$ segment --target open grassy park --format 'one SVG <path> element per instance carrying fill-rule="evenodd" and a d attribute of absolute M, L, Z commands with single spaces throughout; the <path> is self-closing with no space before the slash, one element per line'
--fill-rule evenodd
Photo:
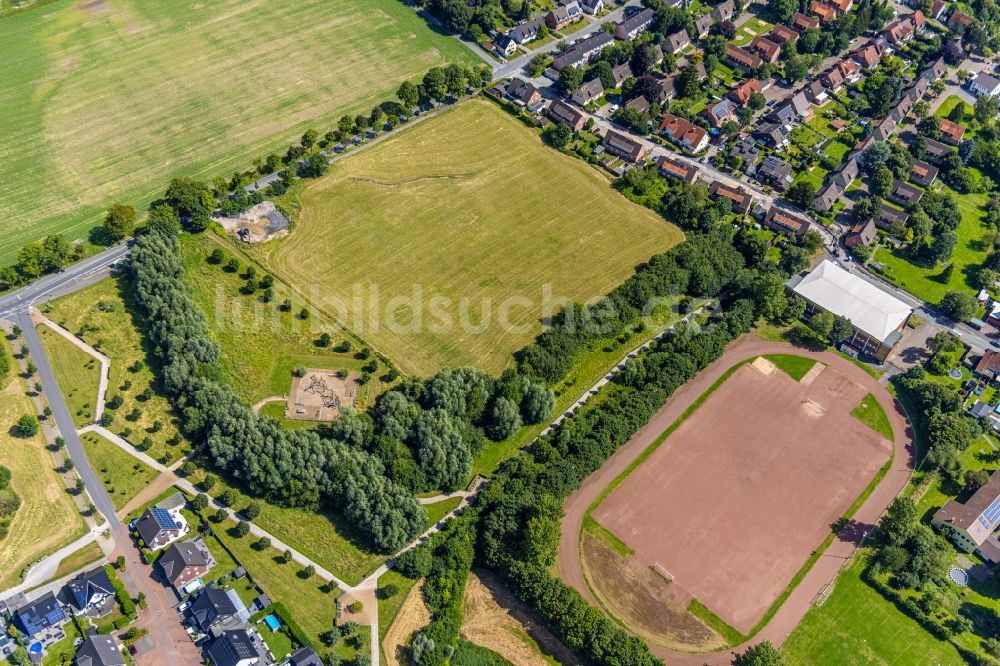
<path fill-rule="evenodd" d="M 22 415 L 36 412 L 33 403 L 25 394 L 24 383 L 10 373 L 0 393 L 0 462 L 12 471 L 11 485 L 20 498 L 21 503 L 11 522 L 7 536 L 0 540 L 0 590 L 20 583 L 20 574 L 27 565 L 82 536 L 87 531 L 83 518 L 56 471 L 52 455 L 46 448 L 40 435 L 26 439 L 13 436 L 10 431 L 11 426 Z"/>
<path fill-rule="evenodd" d="M 310 127 L 324 133 L 345 113 L 368 112 L 374 104 L 392 98 L 401 81 L 420 77 L 428 68 L 453 62 L 479 62 L 459 41 L 433 31 L 412 8 L 397 0 L 269 0 L 208 0 L 196 3 L 167 0 L 151 3 L 134 0 L 62 0 L 4 18 L 4 82 L 0 97 L 0 175 L 7 188 L 0 205 L 0 265 L 11 263 L 18 247 L 57 231 L 79 239 L 100 221 L 101 212 L 116 200 L 143 206 L 161 193 L 172 176 L 185 175 L 209 179 L 248 167 L 254 158 L 283 149 Z"/>
<path fill-rule="evenodd" d="M 94 411 L 98 395 L 100 376 L 100 365 L 98 361 L 49 327 L 43 325 L 38 327 L 38 332 L 59 385 L 62 390 L 71 414 L 77 426 L 82 426 L 94 422 Z"/>
<path fill-rule="evenodd" d="M 486 101 L 471 101 L 367 150 L 333 165 L 328 175 L 306 187 L 299 196 L 302 211 L 296 228 L 288 239 L 259 249 L 263 259 L 280 276 L 317 300 L 409 374 L 428 375 L 445 366 L 473 365 L 497 373 L 512 362 L 511 353 L 531 340 L 541 329 L 540 317 L 551 312 L 544 300 L 585 299 L 602 295 L 629 276 L 638 264 L 678 243 L 682 233 L 649 211 L 623 199 L 600 174 L 582 162 L 545 147 L 534 132 Z"/>
<path fill-rule="evenodd" d="M 168 402 L 162 395 L 154 371 L 154 359 L 149 352 L 147 343 L 140 332 L 145 326 L 143 315 L 134 300 L 131 285 L 126 275 L 105 280 L 53 302 L 48 311 L 49 318 L 108 357 L 111 361 L 107 399 L 111 400 L 120 395 L 121 406 L 107 410 L 115 417 L 109 429 L 136 445 L 149 444 L 146 454 L 168 464 L 182 456 L 191 446 L 179 433 L 178 420 Z"/>
<path fill-rule="evenodd" d="M 114 503 L 116 510 L 122 508 L 159 474 L 159 473 L 93 431 L 81 436 L 86 455 L 99 478 Z"/>

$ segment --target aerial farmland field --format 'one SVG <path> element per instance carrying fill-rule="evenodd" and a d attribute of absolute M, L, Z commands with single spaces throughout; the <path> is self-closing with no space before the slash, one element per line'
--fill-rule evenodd
<path fill-rule="evenodd" d="M 253 159 L 284 148 L 308 129 L 329 130 L 343 113 L 368 112 L 375 103 L 390 99 L 401 81 L 418 78 L 429 68 L 453 62 L 473 63 L 478 59 L 457 40 L 435 33 L 412 9 L 398 0 L 206 0 L 200 2 L 116 0 L 89 0 L 85 2 L 59 1 L 4 18 L 0 25 L 0 41 L 4 46 L 4 85 L 0 87 L 0 177 L 6 188 L 0 203 L 0 265 L 11 264 L 18 248 L 49 233 L 64 232 L 71 238 L 84 238 L 110 203 L 121 201 L 142 206 L 161 194 L 171 176 L 186 175 L 209 179 L 249 167 Z"/>
<path fill-rule="evenodd" d="M 537 134 L 487 101 L 469 101 L 365 151 L 335 163 L 327 175 L 308 185 L 298 198 L 303 213 L 288 239 L 259 247 L 263 260 L 279 275 L 388 356 L 405 372 L 428 376 L 442 367 L 472 365 L 498 374 L 511 360 L 511 353 L 525 345 L 541 330 L 541 318 L 555 311 L 545 306 L 545 294 L 579 301 L 601 296 L 632 274 L 636 266 L 681 241 L 682 232 L 652 212 L 623 198 L 595 168 L 543 145 Z"/>

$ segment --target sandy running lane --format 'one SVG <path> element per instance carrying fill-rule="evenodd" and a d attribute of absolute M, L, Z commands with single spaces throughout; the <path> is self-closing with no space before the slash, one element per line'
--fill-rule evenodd
<path fill-rule="evenodd" d="M 834 368 L 875 396 L 889 417 L 894 433 L 894 455 L 890 470 L 853 517 L 863 527 L 873 525 L 889 503 L 903 489 L 915 465 L 913 432 L 900 406 L 877 381 L 849 360 L 831 352 L 816 352 L 781 343 L 763 341 L 751 334 L 730 345 L 723 356 L 678 390 L 644 427 L 614 454 L 602 468 L 587 478 L 581 487 L 566 500 L 558 563 L 562 577 L 592 603 L 597 603 L 585 582 L 578 549 L 579 532 L 588 507 L 608 484 L 634 460 L 728 369 L 739 362 L 764 354 L 793 353 L 814 359 Z M 748 644 L 769 640 L 777 646 L 781 644 L 809 609 L 814 598 L 833 578 L 856 547 L 855 541 L 837 539 L 824 553 L 767 624 Z M 721 653 L 705 654 L 687 654 L 654 647 L 653 652 L 673 664 L 730 664 L 733 652 L 743 650 L 743 645 Z"/>

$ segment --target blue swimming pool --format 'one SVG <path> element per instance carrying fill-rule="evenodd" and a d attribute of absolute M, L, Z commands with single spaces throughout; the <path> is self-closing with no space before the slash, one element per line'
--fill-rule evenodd
<path fill-rule="evenodd" d="M 274 614 L 268 614 L 263 620 L 272 631 L 277 631 L 280 627 L 279 621 Z"/>

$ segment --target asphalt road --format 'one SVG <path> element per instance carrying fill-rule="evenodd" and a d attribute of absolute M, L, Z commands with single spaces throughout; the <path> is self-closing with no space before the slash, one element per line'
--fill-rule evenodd
<path fill-rule="evenodd" d="M 60 272 L 50 275 L 0 298 L 0 318 L 10 318 L 14 314 L 26 312 L 32 304 L 77 290 L 97 278 L 102 277 L 111 265 L 127 256 L 129 251 L 129 242 L 124 242 L 96 255 L 72 265 Z"/>
<path fill-rule="evenodd" d="M 52 416 L 59 431 L 65 442 L 66 451 L 72 460 L 75 468 L 98 511 L 104 516 L 113 531 L 117 531 L 123 526 L 116 514 L 114 505 L 86 457 L 81 440 L 77 432 L 73 419 L 54 374 L 51 364 L 45 353 L 39 334 L 27 311 L 21 311 L 11 318 L 22 330 L 22 335 L 37 370 L 37 374 L 47 402 L 53 412 Z"/>

